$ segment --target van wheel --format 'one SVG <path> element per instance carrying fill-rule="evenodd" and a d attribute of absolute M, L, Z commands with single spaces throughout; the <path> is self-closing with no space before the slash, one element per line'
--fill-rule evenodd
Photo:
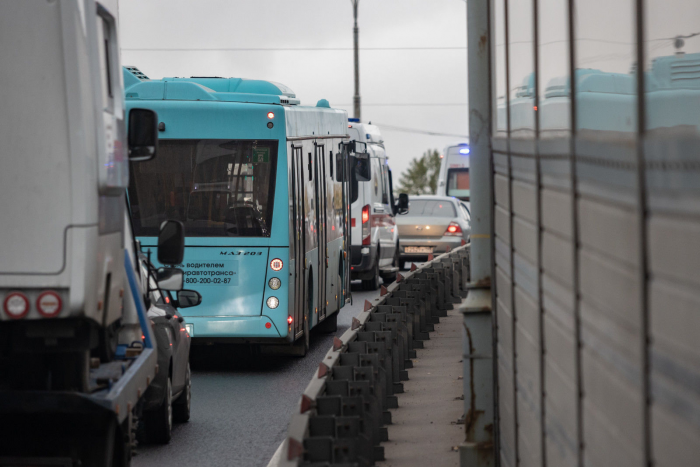
<path fill-rule="evenodd" d="M 393 272 L 382 276 L 384 280 L 385 285 L 392 283 L 396 280 L 397 276 L 397 272 Z M 400 264 L 399 255 L 399 250 L 398 245 L 395 249 L 395 253 L 392 262 L 392 267 L 399 268 Z"/>
<path fill-rule="evenodd" d="M 372 272 L 372 277 L 369 279 L 362 280 L 362 285 L 364 290 L 373 291 L 377 290 L 380 286 L 379 279 L 379 270 L 378 265 L 379 257 L 378 257 Z"/>

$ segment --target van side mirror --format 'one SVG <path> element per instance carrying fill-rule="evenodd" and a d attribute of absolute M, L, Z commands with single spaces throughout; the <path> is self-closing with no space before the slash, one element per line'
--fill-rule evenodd
<path fill-rule="evenodd" d="M 184 255 L 184 243 L 185 239 L 184 226 L 181 221 L 171 220 L 167 220 L 161 224 L 160 232 L 158 238 L 158 248 L 157 252 L 158 260 L 161 264 L 170 265 L 177 265 L 182 263 Z"/>
<path fill-rule="evenodd" d="M 128 134 L 128 144 L 129 160 L 132 162 L 146 161 L 154 158 L 157 152 L 158 144 L 158 117 L 155 111 L 147 109 L 131 109 L 129 113 Z"/>
<path fill-rule="evenodd" d="M 351 174 L 357 181 L 364 182 L 371 180 L 371 173 L 369 153 L 355 153 L 355 156 L 350 156 Z"/>
<path fill-rule="evenodd" d="M 175 291 L 179 291 L 182 289 L 184 282 L 184 273 L 181 269 L 175 268 L 159 268 L 156 272 L 156 276 L 158 287 L 163 290 Z"/>
<path fill-rule="evenodd" d="M 399 198 L 397 204 L 397 213 L 401 215 L 407 214 L 409 211 L 409 199 L 408 194 L 404 193 L 400 193 L 402 194 L 399 194 Z"/>
<path fill-rule="evenodd" d="M 196 291 L 192 290 L 180 290 L 177 294 L 177 301 L 175 304 L 176 307 L 183 308 L 187 308 L 197 306 L 202 303 L 202 297 L 200 293 Z"/>

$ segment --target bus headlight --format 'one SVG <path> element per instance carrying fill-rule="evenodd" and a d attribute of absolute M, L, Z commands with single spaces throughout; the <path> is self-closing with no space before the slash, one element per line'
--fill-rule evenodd
<path fill-rule="evenodd" d="M 266 303 L 267 303 L 268 308 L 273 309 L 277 308 L 279 305 L 279 301 L 276 297 L 272 296 L 268 298 Z"/>
<path fill-rule="evenodd" d="M 275 277 L 274 277 L 270 279 L 268 284 L 271 289 L 276 290 L 280 288 L 281 286 L 281 281 L 279 278 Z"/>

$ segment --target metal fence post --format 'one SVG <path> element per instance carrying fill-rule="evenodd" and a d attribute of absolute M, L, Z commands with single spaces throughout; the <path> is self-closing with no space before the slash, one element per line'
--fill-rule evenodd
<path fill-rule="evenodd" d="M 467 15 L 469 103 L 471 232 L 471 281 L 467 298 L 460 310 L 463 314 L 463 349 L 465 416 L 465 441 L 460 447 L 460 461 L 462 466 L 493 466 L 495 461 L 494 448 L 494 426 L 493 341 L 491 280 L 492 274 L 492 204 L 491 133 L 490 33 L 489 28 L 489 0 L 467 0 Z"/>

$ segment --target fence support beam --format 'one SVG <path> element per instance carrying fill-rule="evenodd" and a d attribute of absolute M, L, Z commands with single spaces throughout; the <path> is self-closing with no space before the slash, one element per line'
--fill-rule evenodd
<path fill-rule="evenodd" d="M 462 466 L 493 466 L 495 461 L 494 425 L 493 340 L 491 279 L 492 275 L 492 188 L 493 178 L 491 164 L 491 104 L 490 61 L 491 51 L 489 25 L 489 0 L 467 0 L 468 76 L 470 153 L 471 258 L 471 285 L 467 299 L 460 310 L 463 314 L 463 348 L 465 419 L 465 441 L 460 448 L 460 461 Z"/>

